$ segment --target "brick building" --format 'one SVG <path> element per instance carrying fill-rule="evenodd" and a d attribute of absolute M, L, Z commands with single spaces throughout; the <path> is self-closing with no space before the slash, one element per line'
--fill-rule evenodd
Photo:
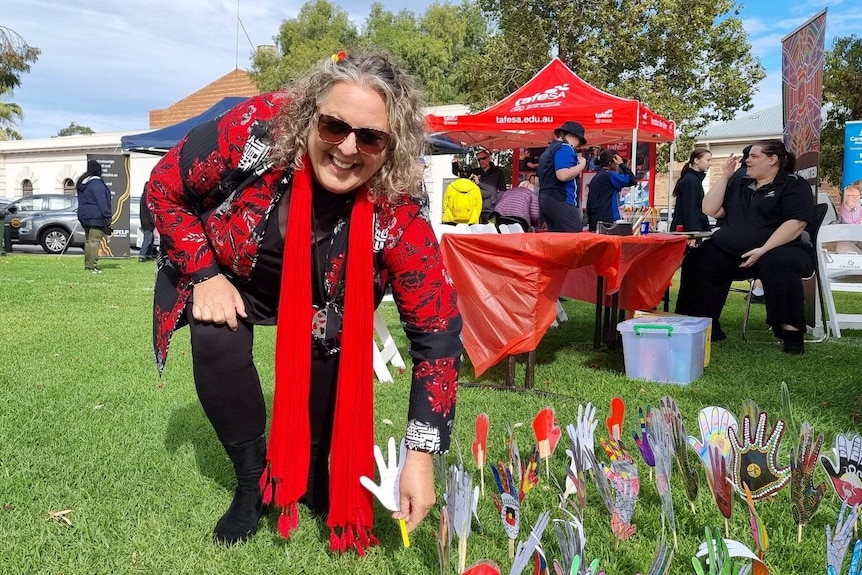
<path fill-rule="evenodd" d="M 250 97 L 260 93 L 249 72 L 245 70 L 237 68 L 166 108 L 149 111 L 149 128 L 155 129 L 172 125 L 202 113 L 224 97 L 231 96 L 243 96 Z"/>

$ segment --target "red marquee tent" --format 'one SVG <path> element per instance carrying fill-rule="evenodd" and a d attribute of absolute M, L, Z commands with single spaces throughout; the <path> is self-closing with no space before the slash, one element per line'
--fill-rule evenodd
<path fill-rule="evenodd" d="M 546 145 L 553 137 L 553 130 L 567 120 L 574 120 L 584 125 L 589 145 L 599 145 L 632 140 L 634 151 L 637 142 L 670 142 L 674 140 L 675 127 L 673 123 L 647 108 L 637 100 L 621 98 L 597 89 L 580 78 L 558 58 L 555 58 L 527 83 L 508 97 L 484 110 L 471 114 L 456 116 L 428 115 L 426 118 L 431 134 L 445 134 L 453 140 L 471 145 L 478 145 L 491 149 L 505 149 Z"/>

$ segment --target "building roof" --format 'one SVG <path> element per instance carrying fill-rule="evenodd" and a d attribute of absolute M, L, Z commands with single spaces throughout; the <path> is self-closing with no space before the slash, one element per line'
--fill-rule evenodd
<path fill-rule="evenodd" d="M 706 142 L 718 140 L 751 140 L 776 135 L 783 134 L 783 112 L 781 103 L 771 107 L 749 113 L 727 122 L 709 124 L 697 137 L 698 142 Z"/>
<path fill-rule="evenodd" d="M 221 100 L 226 97 L 236 96 L 251 97 L 260 93 L 249 72 L 245 70 L 237 68 L 168 107 L 160 110 L 150 110 L 149 115 L 151 129 L 172 125 L 202 113 Z"/>

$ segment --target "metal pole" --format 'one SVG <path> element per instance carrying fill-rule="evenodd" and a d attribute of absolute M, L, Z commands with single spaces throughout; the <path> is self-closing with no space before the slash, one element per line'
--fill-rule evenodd
<path fill-rule="evenodd" d="M 63 248 L 58 256 L 58 260 L 64 255 L 67 249 L 73 238 L 75 232 L 78 228 L 80 222 L 76 221 L 65 244 Z M 86 235 L 85 237 L 85 244 L 86 242 Z"/>

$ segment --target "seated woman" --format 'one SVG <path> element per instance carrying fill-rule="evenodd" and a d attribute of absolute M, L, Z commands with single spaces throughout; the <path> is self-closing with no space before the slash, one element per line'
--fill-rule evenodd
<path fill-rule="evenodd" d="M 704 197 L 702 207 L 705 214 L 724 219 L 724 225 L 697 249 L 690 252 L 683 261 L 680 289 L 675 312 L 680 314 L 713 318 L 712 341 L 719 341 L 726 338 L 720 326 L 719 318 L 733 280 L 759 277 L 764 285 L 767 320 L 776 336 L 784 340 L 784 352 L 802 354 L 805 328 L 802 279 L 814 271 L 814 250 L 799 237 L 814 216 L 812 193 L 808 183 L 794 174 L 795 156 L 787 151 L 780 140 L 763 140 L 753 144 L 747 160 L 747 176 L 730 178 L 736 168 L 738 158 L 732 154 L 726 161 L 723 174 Z"/>

